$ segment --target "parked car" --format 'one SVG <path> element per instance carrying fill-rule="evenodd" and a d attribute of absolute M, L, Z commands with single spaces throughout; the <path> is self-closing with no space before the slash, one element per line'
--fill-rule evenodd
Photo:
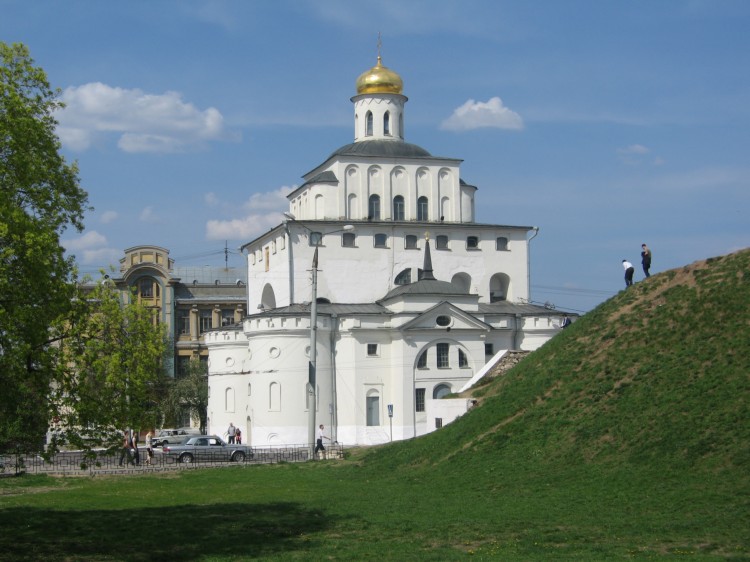
<path fill-rule="evenodd" d="M 170 444 L 179 444 L 185 441 L 188 437 L 200 435 L 200 430 L 195 428 L 183 427 L 184 428 L 172 429 L 165 429 L 159 430 L 155 436 L 151 438 L 151 445 L 154 447 L 161 446 L 163 447 Z"/>
<path fill-rule="evenodd" d="M 226 461 L 243 462 L 253 458 L 252 448 L 246 445 L 225 443 L 219 436 L 212 435 L 210 436 L 196 436 L 190 437 L 180 445 L 167 445 L 162 448 L 162 452 L 165 458 L 174 460 L 181 463 L 187 463 L 204 461 Z"/>

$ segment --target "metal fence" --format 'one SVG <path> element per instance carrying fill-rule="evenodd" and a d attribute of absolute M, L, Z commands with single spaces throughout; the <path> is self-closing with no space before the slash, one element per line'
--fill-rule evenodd
<path fill-rule="evenodd" d="M 40 455 L 30 455 L 0 454 L 0 475 L 37 474 L 76 476 L 91 476 L 99 474 L 127 474 L 234 466 L 242 466 L 288 462 L 305 462 L 310 460 L 310 447 L 306 445 L 289 445 L 269 448 L 252 448 L 252 455 L 239 462 L 230 461 L 224 456 L 209 455 L 200 457 L 189 463 L 180 462 L 178 458 L 162 453 L 160 448 L 155 448 L 153 457 L 149 459 L 146 448 L 139 448 L 139 463 L 132 455 L 100 451 L 96 451 L 96 458 L 86 458 L 82 451 L 71 451 L 61 452 L 49 459 L 45 459 Z M 326 445 L 326 451 L 318 453 L 313 460 L 332 460 L 344 458 L 344 449 L 342 444 Z"/>

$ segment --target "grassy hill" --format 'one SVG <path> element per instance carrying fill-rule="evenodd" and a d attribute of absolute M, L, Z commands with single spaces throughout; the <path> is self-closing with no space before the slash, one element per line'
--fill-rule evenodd
<path fill-rule="evenodd" d="M 347 461 L 183 471 L 164 475 L 87 479 L 0 479 L 0 560 L 342 560 L 584 560 L 641 559 L 750 560 L 750 251 L 744 251 L 655 275 L 602 304 L 503 375 L 475 389 L 481 404 L 455 422 L 423 438 L 355 451 Z"/>

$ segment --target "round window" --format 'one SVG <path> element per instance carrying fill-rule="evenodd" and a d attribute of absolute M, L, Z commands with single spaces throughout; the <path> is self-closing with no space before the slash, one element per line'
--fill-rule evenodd
<path fill-rule="evenodd" d="M 449 326 L 452 322 L 452 320 L 450 316 L 445 315 L 441 315 L 436 318 L 436 324 L 439 326 L 444 327 Z"/>

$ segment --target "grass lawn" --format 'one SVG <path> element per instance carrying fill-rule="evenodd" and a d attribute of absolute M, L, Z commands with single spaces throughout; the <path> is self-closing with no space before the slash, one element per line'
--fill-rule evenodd
<path fill-rule="evenodd" d="M 716 512 L 714 505 L 732 503 L 723 495 L 732 493 L 733 483 L 686 481 L 682 472 L 674 479 L 662 472 L 633 474 L 615 467 L 608 470 L 592 466 L 588 475 L 576 470 L 535 470 L 528 462 L 525 466 L 490 463 L 484 476 L 467 469 L 468 482 L 459 479 L 460 465 L 442 475 L 419 468 L 388 472 L 354 458 L 346 461 L 183 471 L 169 474 L 86 478 L 27 477 L 0 480 L 0 560 L 241 560 L 252 559 L 303 560 L 423 560 L 500 559 L 523 560 L 574 559 L 578 560 L 687 558 L 698 559 L 750 558 L 748 512 Z"/>

